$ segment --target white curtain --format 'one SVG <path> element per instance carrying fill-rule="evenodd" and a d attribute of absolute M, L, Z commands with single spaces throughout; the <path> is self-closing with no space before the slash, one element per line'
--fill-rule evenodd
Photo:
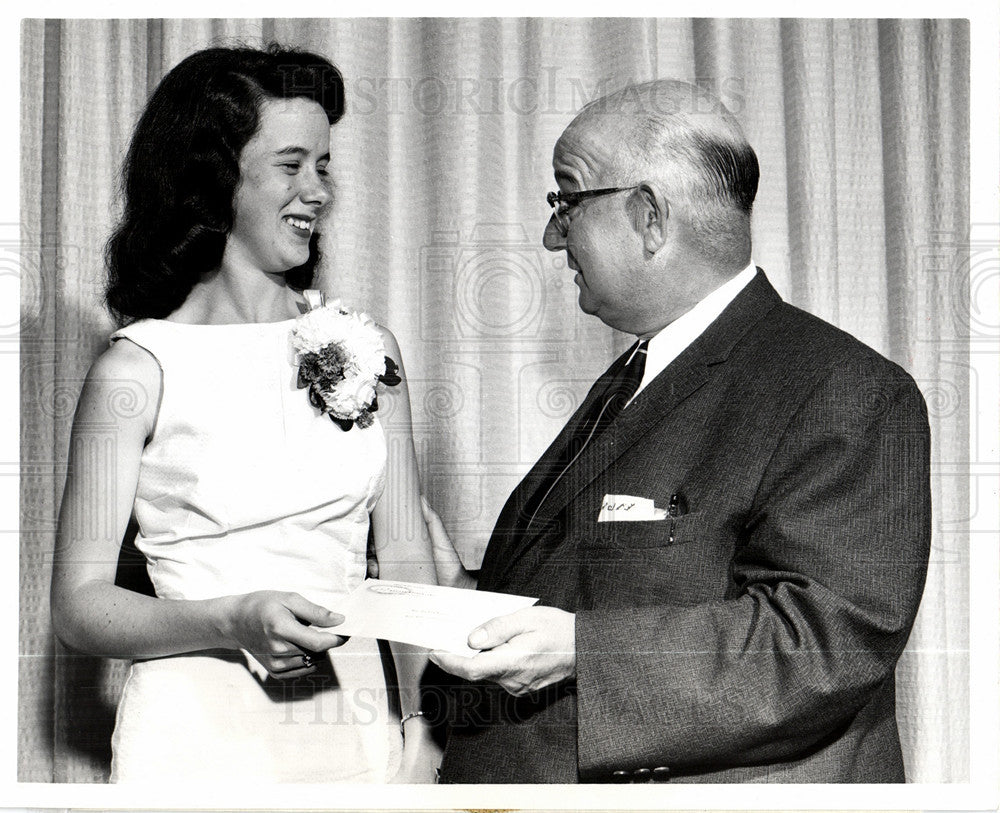
<path fill-rule="evenodd" d="M 476 565 L 504 498 L 570 414 L 594 378 L 629 340 L 579 312 L 564 260 L 541 249 L 553 143 L 586 101 L 634 81 L 672 76 L 707 84 L 737 113 L 759 155 L 762 175 L 754 222 L 754 256 L 786 299 L 840 326 L 907 368 L 918 381 L 929 403 L 934 447 L 934 541 L 924 603 L 898 673 L 900 719 L 909 779 L 921 782 L 967 782 L 969 769 L 968 482 L 953 472 L 969 459 L 968 271 L 961 247 L 968 238 L 969 30 L 963 20 L 463 19 L 295 19 L 291 20 L 25 20 L 22 25 L 22 232 L 27 248 L 22 283 L 22 492 L 19 780 L 92 783 L 106 779 L 109 732 L 123 664 L 73 656 L 54 642 L 46 606 L 55 518 L 63 484 L 69 424 L 86 369 L 105 343 L 111 324 L 101 305 L 102 247 L 117 212 L 116 174 L 132 128 L 152 87 L 184 56 L 211 43 L 278 41 L 323 52 L 346 74 L 348 113 L 332 132 L 337 201 L 325 235 L 321 286 L 393 328 L 408 368 L 424 490 L 441 513 L 470 566 Z"/>

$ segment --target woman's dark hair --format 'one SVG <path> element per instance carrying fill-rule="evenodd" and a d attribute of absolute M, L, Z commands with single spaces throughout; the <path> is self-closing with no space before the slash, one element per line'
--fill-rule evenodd
<path fill-rule="evenodd" d="M 158 85 L 136 127 L 122 171 L 123 214 L 106 247 L 107 278 L 106 305 L 119 323 L 145 317 L 162 318 L 179 308 L 203 273 L 218 267 L 233 220 L 233 197 L 240 179 L 239 154 L 259 127 L 261 103 L 266 99 L 306 98 L 321 104 L 332 126 L 344 112 L 344 84 L 340 72 L 327 59 L 309 52 L 272 45 L 265 50 L 244 47 L 204 49 L 188 57 L 171 70 Z M 310 285 L 319 255 L 315 232 L 310 242 L 310 260 L 285 274 L 289 285 L 300 290 Z"/>

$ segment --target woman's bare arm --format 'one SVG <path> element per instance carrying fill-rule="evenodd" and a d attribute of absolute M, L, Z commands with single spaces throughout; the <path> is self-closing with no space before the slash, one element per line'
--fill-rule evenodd
<path fill-rule="evenodd" d="M 389 580 L 436 584 L 436 574 L 430 539 L 421 511 L 419 476 L 414 446 L 407 380 L 398 345 L 390 332 L 383 329 L 387 355 L 398 363 L 402 383 L 379 396 L 385 407 L 383 425 L 386 435 L 388 452 L 386 485 L 373 513 L 373 527 L 380 577 Z M 391 647 L 396 666 L 404 725 L 405 743 L 402 768 L 395 781 L 412 782 L 433 782 L 433 770 L 440 762 L 440 751 L 433 741 L 429 725 L 424 718 L 417 716 L 407 719 L 407 715 L 420 710 L 420 684 L 427 662 L 427 650 L 393 641 Z"/>
<path fill-rule="evenodd" d="M 264 657 L 267 669 L 282 672 L 301 663 L 301 649 L 320 651 L 343 642 L 339 637 L 309 629 L 308 622 L 329 626 L 339 619 L 295 594 L 265 592 L 197 601 L 160 599 L 139 594 L 114 585 L 120 546 L 133 507 L 143 448 L 154 427 L 161 388 L 159 365 L 147 352 L 128 341 L 118 341 L 95 362 L 83 387 L 72 430 L 67 481 L 59 518 L 51 591 L 53 625 L 57 635 L 66 645 L 92 654 L 120 658 L 155 657 L 212 648 L 245 648 Z"/>

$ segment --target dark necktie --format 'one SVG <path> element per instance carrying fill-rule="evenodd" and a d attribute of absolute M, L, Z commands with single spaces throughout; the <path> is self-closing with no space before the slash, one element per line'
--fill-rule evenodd
<path fill-rule="evenodd" d="M 601 396 L 595 400 L 567 442 L 565 451 L 561 458 L 566 463 L 554 477 L 545 478 L 525 506 L 524 513 L 529 517 L 525 530 L 530 525 L 540 507 L 556 484 L 577 459 L 589 443 L 609 427 L 635 394 L 642 380 L 646 360 L 648 340 L 641 340 L 631 349 L 626 361 L 609 382 Z"/>

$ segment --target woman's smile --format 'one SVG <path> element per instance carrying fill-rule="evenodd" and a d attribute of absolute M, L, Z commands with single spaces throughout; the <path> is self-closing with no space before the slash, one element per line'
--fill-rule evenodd
<path fill-rule="evenodd" d="M 248 267 L 270 273 L 282 273 L 306 263 L 310 255 L 310 240 L 315 232 L 319 217 L 332 199 L 332 188 L 327 172 L 329 160 L 329 123 L 323 109 L 318 103 L 302 98 L 266 100 L 262 103 L 258 130 L 240 154 L 241 181 L 234 197 L 234 220 L 223 258 L 223 266 Z M 274 214 L 277 210 L 280 222 L 275 221 Z"/>
<path fill-rule="evenodd" d="M 297 235 L 307 238 L 311 236 L 313 229 L 314 218 L 301 217 L 290 215 L 286 215 L 284 219 L 292 228 Z"/>

